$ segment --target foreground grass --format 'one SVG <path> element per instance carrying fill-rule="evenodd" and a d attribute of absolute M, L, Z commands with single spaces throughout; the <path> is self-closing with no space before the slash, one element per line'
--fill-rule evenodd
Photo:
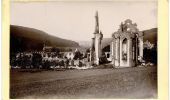
<path fill-rule="evenodd" d="M 112 69 L 98 69 L 80 70 L 76 70 L 54 71 L 40 71 L 32 73 L 28 72 L 16 71 L 11 71 L 10 86 L 10 98 L 42 98 L 40 99 L 49 98 L 54 99 L 61 98 L 115 98 L 156 98 L 157 96 L 157 74 L 156 67 L 136 67 L 134 68 Z"/>

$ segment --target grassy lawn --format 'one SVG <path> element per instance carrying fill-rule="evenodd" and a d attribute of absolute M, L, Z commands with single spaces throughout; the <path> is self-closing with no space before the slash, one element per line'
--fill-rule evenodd
<path fill-rule="evenodd" d="M 134 68 L 129 68 L 115 69 L 111 68 L 103 69 L 99 69 L 77 70 L 73 70 L 51 71 L 33 71 L 29 72 L 18 70 L 11 70 L 10 77 L 10 98 L 37 98 L 44 99 L 49 98 L 53 99 L 62 98 L 79 98 L 83 99 L 88 98 L 157 98 L 157 71 L 156 67 L 132 67 Z"/>

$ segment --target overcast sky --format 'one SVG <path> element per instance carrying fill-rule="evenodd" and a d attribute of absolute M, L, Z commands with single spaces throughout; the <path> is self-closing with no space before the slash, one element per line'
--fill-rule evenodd
<path fill-rule="evenodd" d="M 49 34 L 63 38 L 73 40 L 81 40 L 86 41 L 86 40 L 90 41 L 93 36 L 93 35 L 95 28 L 95 12 L 98 11 L 99 17 L 99 25 L 100 29 L 103 33 L 105 39 L 106 38 L 111 37 L 111 34 L 117 30 L 121 22 L 127 19 L 131 19 L 133 23 L 134 22 L 137 23 L 139 31 L 140 30 L 144 30 L 157 27 L 157 1 L 146 1 L 134 2 L 136 1 L 126 2 L 115 1 L 109 2 L 55 2 L 29 2 L 25 3 L 21 2 L 11 2 L 10 15 L 10 20 L 12 25 L 17 25 L 34 28 L 47 32 Z"/>

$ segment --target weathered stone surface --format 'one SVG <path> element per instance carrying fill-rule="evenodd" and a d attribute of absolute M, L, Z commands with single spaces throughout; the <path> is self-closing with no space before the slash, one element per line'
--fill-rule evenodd
<path fill-rule="evenodd" d="M 129 19 L 128 19 L 121 23 L 120 27 L 116 33 L 115 31 L 112 35 L 113 40 L 111 45 L 112 63 L 115 67 L 132 67 L 138 64 L 138 57 L 143 58 L 143 33 L 139 32 L 138 28 L 136 23 L 131 23 L 133 22 Z M 126 39 L 126 43 L 125 41 Z"/>

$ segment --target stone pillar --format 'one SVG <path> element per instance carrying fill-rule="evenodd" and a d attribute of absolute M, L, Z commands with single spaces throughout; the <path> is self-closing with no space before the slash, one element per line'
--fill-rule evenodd
<path fill-rule="evenodd" d="M 115 46 L 114 51 L 115 49 L 114 54 L 115 54 L 114 57 L 114 63 L 115 67 L 118 67 L 120 64 L 120 39 L 118 38 L 116 39 L 115 40 Z"/>
<path fill-rule="evenodd" d="M 131 61 L 131 56 L 130 58 L 132 44 L 131 41 L 131 39 L 127 39 L 127 62 L 125 66 L 128 67 L 130 67 Z"/>
<path fill-rule="evenodd" d="M 114 46 L 113 48 L 114 45 L 113 40 L 110 45 L 110 53 L 112 58 L 114 54 L 113 55 L 114 51 Z"/>
<path fill-rule="evenodd" d="M 100 49 L 101 49 L 100 44 L 100 40 L 98 36 L 98 34 L 96 34 L 95 41 L 95 61 L 98 66 L 99 64 L 99 62 L 100 52 L 101 54 Z"/>
<path fill-rule="evenodd" d="M 133 67 L 134 63 L 133 65 L 133 59 L 132 54 L 133 56 L 132 52 L 133 54 L 133 43 L 131 38 L 129 38 L 128 41 L 128 52 L 127 50 L 128 54 L 127 56 L 128 64 L 127 63 L 128 67 Z"/>
<path fill-rule="evenodd" d="M 114 66 L 114 42 L 112 41 L 110 45 L 110 57 L 112 62 L 111 62 Z"/>
<path fill-rule="evenodd" d="M 120 39 L 119 46 L 119 67 L 122 66 L 122 39 Z"/>
<path fill-rule="evenodd" d="M 136 36 L 135 41 L 136 39 L 135 43 L 136 41 L 135 46 L 135 61 L 136 59 L 135 64 L 138 65 L 138 46 L 139 42 L 138 44 L 138 38 Z"/>
<path fill-rule="evenodd" d="M 92 60 L 92 49 L 90 47 L 90 56 L 89 59 L 91 63 Z"/>
<path fill-rule="evenodd" d="M 93 52 L 94 54 L 95 44 L 95 38 L 92 38 L 92 42 L 90 50 L 90 61 L 94 61 L 94 55 Z"/>
<path fill-rule="evenodd" d="M 96 55 L 95 60 L 96 64 L 99 65 L 99 45 L 98 44 L 99 42 L 97 38 L 95 38 L 95 57 Z"/>
<path fill-rule="evenodd" d="M 115 58 L 117 61 L 119 53 L 118 52 L 119 44 L 119 40 L 117 38 L 115 41 Z"/>
<path fill-rule="evenodd" d="M 140 37 L 139 38 L 139 55 L 141 58 L 142 60 L 143 58 L 143 36 L 142 36 Z"/>

